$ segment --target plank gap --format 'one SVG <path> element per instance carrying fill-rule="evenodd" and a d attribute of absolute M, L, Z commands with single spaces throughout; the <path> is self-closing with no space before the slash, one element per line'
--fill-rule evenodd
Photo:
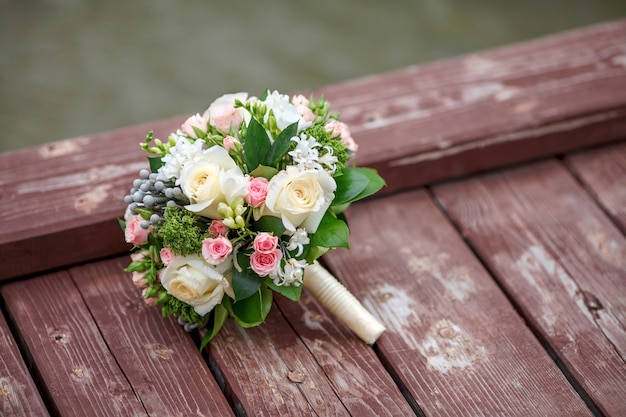
<path fill-rule="evenodd" d="M 34 383 L 38 393 L 42 399 L 45 407 L 51 417 L 61 417 L 60 412 L 54 406 L 54 402 L 47 386 L 44 381 L 42 376 L 35 363 L 32 355 L 24 338 L 19 331 L 12 315 L 6 304 L 1 292 L 0 293 L 0 311 L 4 318 L 19 351 L 21 357 L 25 364 L 30 376 Z"/>
<path fill-rule="evenodd" d="M 522 318 L 526 326 L 536 338 L 567 380 L 595 417 L 604 417 L 595 403 L 565 365 L 559 358 L 556 352 L 547 339 L 541 335 L 540 329 L 533 325 L 519 304 L 512 295 L 502 284 L 497 275 L 483 258 L 480 253 L 466 236 L 462 232 L 461 226 L 452 218 L 441 201 L 432 190 L 430 185 L 426 187 L 428 194 L 442 214 L 448 221 L 478 261 L 488 273 L 494 282 L 509 302 L 518 315 Z"/>

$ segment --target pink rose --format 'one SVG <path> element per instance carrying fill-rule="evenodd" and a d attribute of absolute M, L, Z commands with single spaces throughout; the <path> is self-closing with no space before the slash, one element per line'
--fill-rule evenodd
<path fill-rule="evenodd" d="M 315 119 L 315 115 L 312 111 L 308 106 L 310 101 L 304 96 L 300 95 L 293 96 L 291 101 L 293 105 L 294 105 L 298 112 L 302 117 L 302 118 L 308 122 L 313 122 Z"/>
<path fill-rule="evenodd" d="M 257 274 L 262 277 L 266 276 L 276 269 L 277 266 L 282 258 L 282 254 L 280 249 L 276 249 L 269 253 L 263 253 L 256 251 L 251 255 L 250 262 L 251 267 L 253 271 Z"/>
<path fill-rule="evenodd" d="M 125 239 L 127 243 L 132 243 L 138 245 L 146 243 L 148 239 L 148 236 L 152 230 L 152 226 L 144 230 L 141 226 L 141 222 L 144 220 L 139 216 L 132 216 L 126 221 L 125 234 Z"/>
<path fill-rule="evenodd" d="M 162 263 L 166 266 L 170 263 L 172 258 L 175 256 L 169 247 L 165 247 L 160 250 L 160 256 Z"/>
<path fill-rule="evenodd" d="M 339 137 L 348 150 L 356 153 L 358 146 L 352 137 L 349 128 L 345 123 L 336 120 L 332 120 L 325 125 L 325 129 L 331 134 L 331 137 Z"/>
<path fill-rule="evenodd" d="M 260 207 L 265 201 L 267 195 L 268 185 L 269 181 L 263 177 L 253 177 L 249 184 L 248 190 L 248 194 L 245 198 L 247 203 L 254 208 Z"/>
<path fill-rule="evenodd" d="M 146 278 L 145 277 L 145 272 L 133 272 L 132 275 L 132 280 L 134 284 L 137 288 L 144 288 L 147 284 L 148 283 Z"/>
<path fill-rule="evenodd" d="M 218 131 L 224 134 L 228 134 L 231 128 L 236 130 L 240 127 L 243 120 L 243 117 L 239 108 L 231 107 L 227 107 L 222 109 L 212 117 L 212 122 L 215 126 Z"/>
<path fill-rule="evenodd" d="M 144 298 L 144 302 L 148 305 L 150 306 L 154 306 L 155 305 L 157 301 L 157 297 L 155 297 L 145 298 L 145 295 L 148 290 L 148 288 L 144 288 L 142 292 L 142 297 Z"/>
<path fill-rule="evenodd" d="M 259 253 L 268 254 L 272 253 L 277 247 L 278 243 L 278 237 L 266 232 L 261 232 L 255 237 L 254 242 L 254 250 Z"/>
<path fill-rule="evenodd" d="M 137 252 L 131 254 L 130 257 L 132 261 L 143 261 L 144 259 L 148 257 L 148 251 L 144 250 Z"/>
<path fill-rule="evenodd" d="M 208 230 L 210 235 L 213 237 L 224 236 L 226 236 L 229 230 L 228 226 L 225 225 L 222 220 L 212 220 Z"/>
<path fill-rule="evenodd" d="M 232 250 L 232 245 L 229 239 L 223 236 L 219 236 L 215 238 L 208 238 L 203 240 L 202 245 L 202 254 L 204 258 L 208 263 L 213 265 L 217 265 L 221 263 L 231 254 Z"/>
<path fill-rule="evenodd" d="M 207 133 L 207 129 L 208 125 L 207 120 L 202 116 L 197 114 L 190 117 L 182 124 L 181 129 L 183 133 L 192 138 L 197 138 L 198 136 L 195 131 L 194 127 L 199 130 L 205 134 Z"/>
<path fill-rule="evenodd" d="M 228 151 L 237 149 L 236 148 L 236 144 L 239 143 L 238 139 L 232 136 L 228 135 L 224 137 L 223 142 L 223 147 Z"/>

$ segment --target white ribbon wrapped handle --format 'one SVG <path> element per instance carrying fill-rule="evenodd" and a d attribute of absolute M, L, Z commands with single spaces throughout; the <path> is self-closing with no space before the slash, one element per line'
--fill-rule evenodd
<path fill-rule="evenodd" d="M 316 299 L 342 321 L 357 335 L 367 344 L 373 344 L 383 332 L 385 328 L 372 314 L 368 312 L 358 300 L 331 274 L 316 261 L 313 264 L 306 267 L 303 285 L 313 294 Z"/>

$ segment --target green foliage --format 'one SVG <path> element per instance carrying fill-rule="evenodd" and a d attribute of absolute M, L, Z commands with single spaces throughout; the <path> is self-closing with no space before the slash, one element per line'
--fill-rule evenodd
<path fill-rule="evenodd" d="M 356 167 L 347 167 L 342 170 L 340 174 L 334 177 L 337 187 L 332 205 L 337 206 L 348 204 L 374 194 L 378 191 L 385 185 L 385 181 L 378 174 L 376 170 L 368 168 Z"/>
<path fill-rule="evenodd" d="M 167 207 L 165 211 L 164 221 L 159 227 L 157 233 L 162 237 L 164 246 L 169 246 L 173 253 L 180 255 L 187 255 L 201 253 L 202 240 L 208 236 L 207 227 L 199 221 L 199 217 L 185 209 L 177 207 Z"/>
<path fill-rule="evenodd" d="M 281 236 L 286 230 L 282 222 L 281 218 L 273 216 L 263 216 L 253 224 L 252 227 L 253 230 L 259 232 L 265 231 L 266 232 L 273 233 L 274 236 Z"/>
<path fill-rule="evenodd" d="M 316 246 L 328 248 L 343 247 L 349 249 L 349 230 L 347 225 L 343 220 L 338 219 L 329 212 L 326 212 L 320 223 L 316 232 L 310 238 L 310 244 L 312 248 Z"/>
<path fill-rule="evenodd" d="M 292 124 L 288 126 L 281 132 L 272 145 L 268 156 L 265 162 L 271 166 L 275 166 L 283 157 L 287 153 L 291 147 L 292 143 L 291 138 L 296 135 L 298 126 L 298 122 L 297 121 Z"/>
<path fill-rule="evenodd" d="M 267 276 L 265 280 L 266 285 L 274 291 L 280 294 L 293 301 L 297 301 L 300 299 L 303 286 L 302 285 L 298 286 L 291 285 L 285 286 L 281 286 L 275 285 L 272 279 Z"/>
<path fill-rule="evenodd" d="M 265 160 L 271 148 L 270 140 L 265 129 L 254 116 L 249 123 L 243 145 L 245 160 L 249 172 L 255 169 L 260 165 L 266 165 Z"/>
<path fill-rule="evenodd" d="M 218 304 L 210 314 L 207 322 L 206 329 L 207 331 L 201 342 L 199 350 L 202 351 L 206 346 L 219 332 L 228 316 L 228 311 L 222 304 Z"/>
<path fill-rule="evenodd" d="M 228 297 L 224 297 L 223 301 L 223 305 L 229 310 L 230 314 L 241 327 L 247 328 L 256 326 L 264 322 L 271 308 L 273 296 L 272 290 L 263 284 L 255 294 L 245 299 L 232 303 Z"/>
<path fill-rule="evenodd" d="M 189 305 L 168 294 L 167 294 L 161 307 L 162 316 L 165 317 L 173 315 L 177 317 L 181 317 L 190 323 L 204 324 L 207 318 L 201 316 Z"/>
<path fill-rule="evenodd" d="M 250 254 L 242 252 L 238 252 L 237 255 L 237 262 L 241 269 L 241 272 L 235 267 L 232 268 L 232 283 L 236 301 L 238 301 L 249 297 L 257 291 L 263 282 L 263 279 L 251 270 L 250 265 Z"/>

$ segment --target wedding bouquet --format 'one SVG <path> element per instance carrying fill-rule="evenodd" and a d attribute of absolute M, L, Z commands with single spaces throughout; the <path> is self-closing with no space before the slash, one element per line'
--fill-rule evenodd
<path fill-rule="evenodd" d="M 218 332 L 229 315 L 244 328 L 262 324 L 271 308 L 274 291 L 294 301 L 299 300 L 303 284 L 368 343 L 373 343 L 384 329 L 316 260 L 328 250 L 339 247 L 349 248 L 349 230 L 341 211 L 350 203 L 376 193 L 385 183 L 373 169 L 351 166 L 351 158 L 357 149 L 348 127 L 329 111 L 329 103 L 322 98 L 317 100 L 267 91 L 259 97 L 249 97 L 247 93 L 227 94 L 214 101 L 204 113 L 191 116 L 165 141 L 154 139 L 151 131 L 140 147 L 149 154 L 149 169 L 141 170 L 125 200 L 128 205 L 122 224 L 126 241 L 134 245 L 132 260 L 126 271 L 131 272 L 135 285 L 141 289 L 146 303 L 160 306 L 163 316 L 175 315 L 187 331 L 199 327 L 207 327 L 201 350 Z"/>

